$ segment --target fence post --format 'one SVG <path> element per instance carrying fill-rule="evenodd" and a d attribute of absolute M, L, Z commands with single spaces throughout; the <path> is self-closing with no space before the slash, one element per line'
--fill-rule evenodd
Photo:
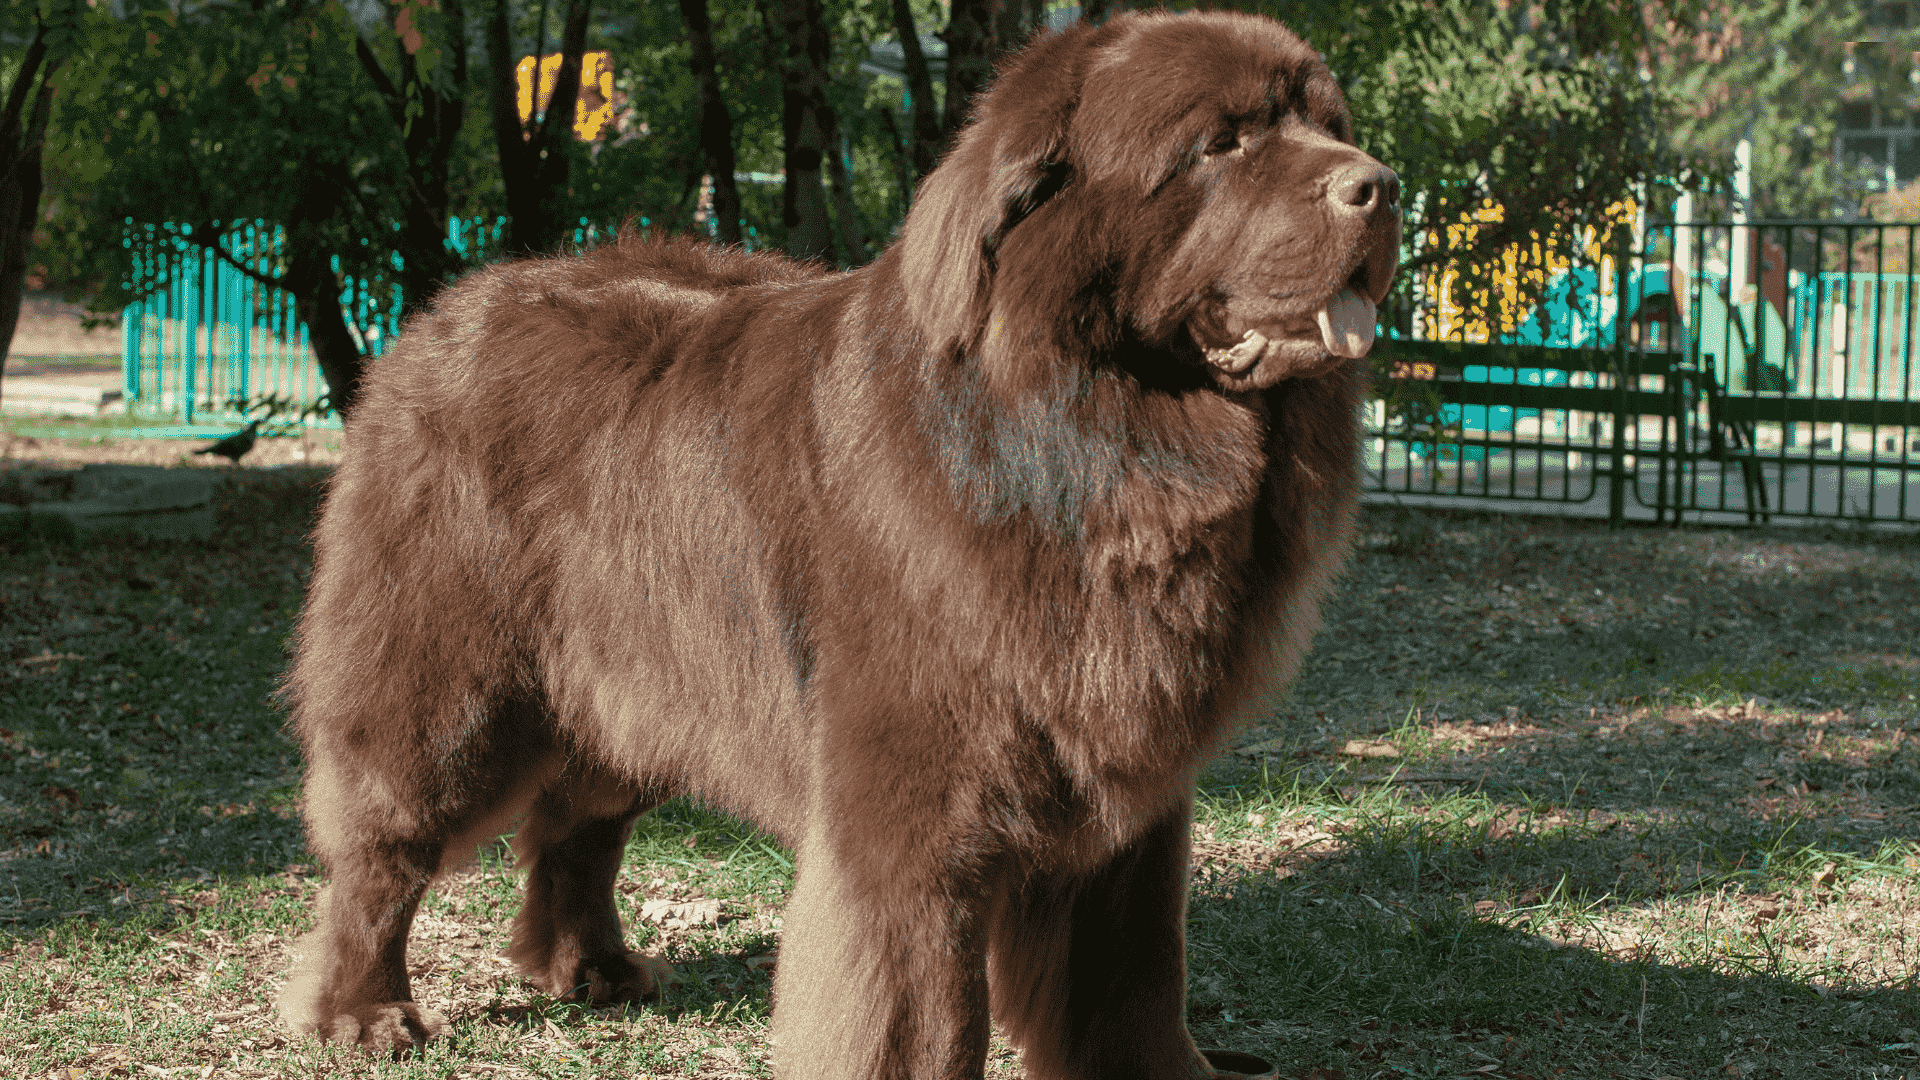
<path fill-rule="evenodd" d="M 140 397 L 141 390 L 140 347 L 144 331 L 143 318 L 143 302 L 135 301 L 127 306 L 122 315 L 121 326 L 122 350 L 122 387 L 123 407 L 130 412 Z M 137 256 L 134 265 L 138 267 Z"/>
<path fill-rule="evenodd" d="M 183 345 L 179 352 L 184 423 L 191 425 L 194 421 L 197 390 L 197 375 L 200 327 L 204 324 L 202 304 L 195 291 L 200 275 L 197 266 L 189 277 L 188 260 L 193 258 L 193 250 L 177 243 L 179 250 L 179 280 L 178 287 L 181 291 L 180 316 L 185 331 L 182 335 Z"/>
<path fill-rule="evenodd" d="M 1609 492 L 1609 530 L 1619 530 L 1624 527 L 1626 482 L 1625 439 L 1628 368 L 1627 351 L 1628 324 L 1626 303 L 1627 279 L 1627 245 L 1620 240 L 1621 231 L 1617 223 L 1613 228 L 1615 314 L 1613 340 L 1613 372 L 1615 406 L 1613 414 Z"/>

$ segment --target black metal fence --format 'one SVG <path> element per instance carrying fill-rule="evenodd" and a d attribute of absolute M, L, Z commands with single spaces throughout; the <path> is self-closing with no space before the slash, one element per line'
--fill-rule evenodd
<path fill-rule="evenodd" d="M 1920 523 L 1920 365 L 1914 358 L 1920 312 L 1915 305 L 1917 224 L 1759 221 L 1648 224 L 1604 238 L 1594 230 L 1565 238 L 1560 255 L 1508 261 L 1508 274 L 1535 273 L 1540 298 L 1521 309 L 1512 280 L 1474 289 L 1487 303 L 1457 303 L 1457 270 L 1442 268 L 1415 275 L 1410 309 L 1393 313 L 1398 330 L 1376 344 L 1377 387 L 1365 456 L 1368 488 L 1414 501 L 1504 500 L 1623 520 L 1764 521 L 1779 517 Z"/>

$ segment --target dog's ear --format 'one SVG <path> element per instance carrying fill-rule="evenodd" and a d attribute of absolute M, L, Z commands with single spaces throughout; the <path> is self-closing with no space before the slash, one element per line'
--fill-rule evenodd
<path fill-rule="evenodd" d="M 1065 159 L 1068 128 L 1076 106 L 1087 52 L 1109 33 L 1084 22 L 1038 39 L 1011 61 L 975 105 L 975 116 L 937 168 L 920 184 L 901 239 L 901 272 L 911 314 L 930 344 L 943 353 L 973 342 L 983 327 L 999 243 L 1018 222 L 1059 191 L 1071 177 L 1072 163 Z"/>

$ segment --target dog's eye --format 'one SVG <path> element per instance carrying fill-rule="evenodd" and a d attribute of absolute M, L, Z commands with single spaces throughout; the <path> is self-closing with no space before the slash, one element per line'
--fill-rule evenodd
<path fill-rule="evenodd" d="M 1230 129 L 1216 135 L 1207 145 L 1205 153 L 1208 157 L 1212 157 L 1231 154 L 1237 156 L 1244 154 L 1244 149 L 1240 141 L 1238 131 Z"/>

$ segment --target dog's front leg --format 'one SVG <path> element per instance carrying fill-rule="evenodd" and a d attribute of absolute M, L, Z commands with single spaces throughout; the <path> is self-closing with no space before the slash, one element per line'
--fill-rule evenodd
<path fill-rule="evenodd" d="M 774 991 L 775 1072 L 785 1080 L 978 1080 L 983 1076 L 989 1039 L 984 933 L 978 901 L 940 866 L 946 853 L 915 842 L 913 852 L 877 850 L 888 844 L 907 845 L 904 838 L 882 834 L 836 842 L 823 836 L 804 843 L 797 854 L 795 888 L 787 906 Z"/>
<path fill-rule="evenodd" d="M 999 912 L 991 929 L 991 968 L 995 1018 L 1024 1053 L 1025 1074 L 1033 1080 L 1088 1080 L 1113 1076 L 1155 1080 L 1198 1080 L 1216 1075 L 1192 1042 L 1184 1021 L 1186 967 L 1184 941 L 1191 801 L 1182 804 L 1099 867 L 1088 873 L 1035 873 Z"/>

